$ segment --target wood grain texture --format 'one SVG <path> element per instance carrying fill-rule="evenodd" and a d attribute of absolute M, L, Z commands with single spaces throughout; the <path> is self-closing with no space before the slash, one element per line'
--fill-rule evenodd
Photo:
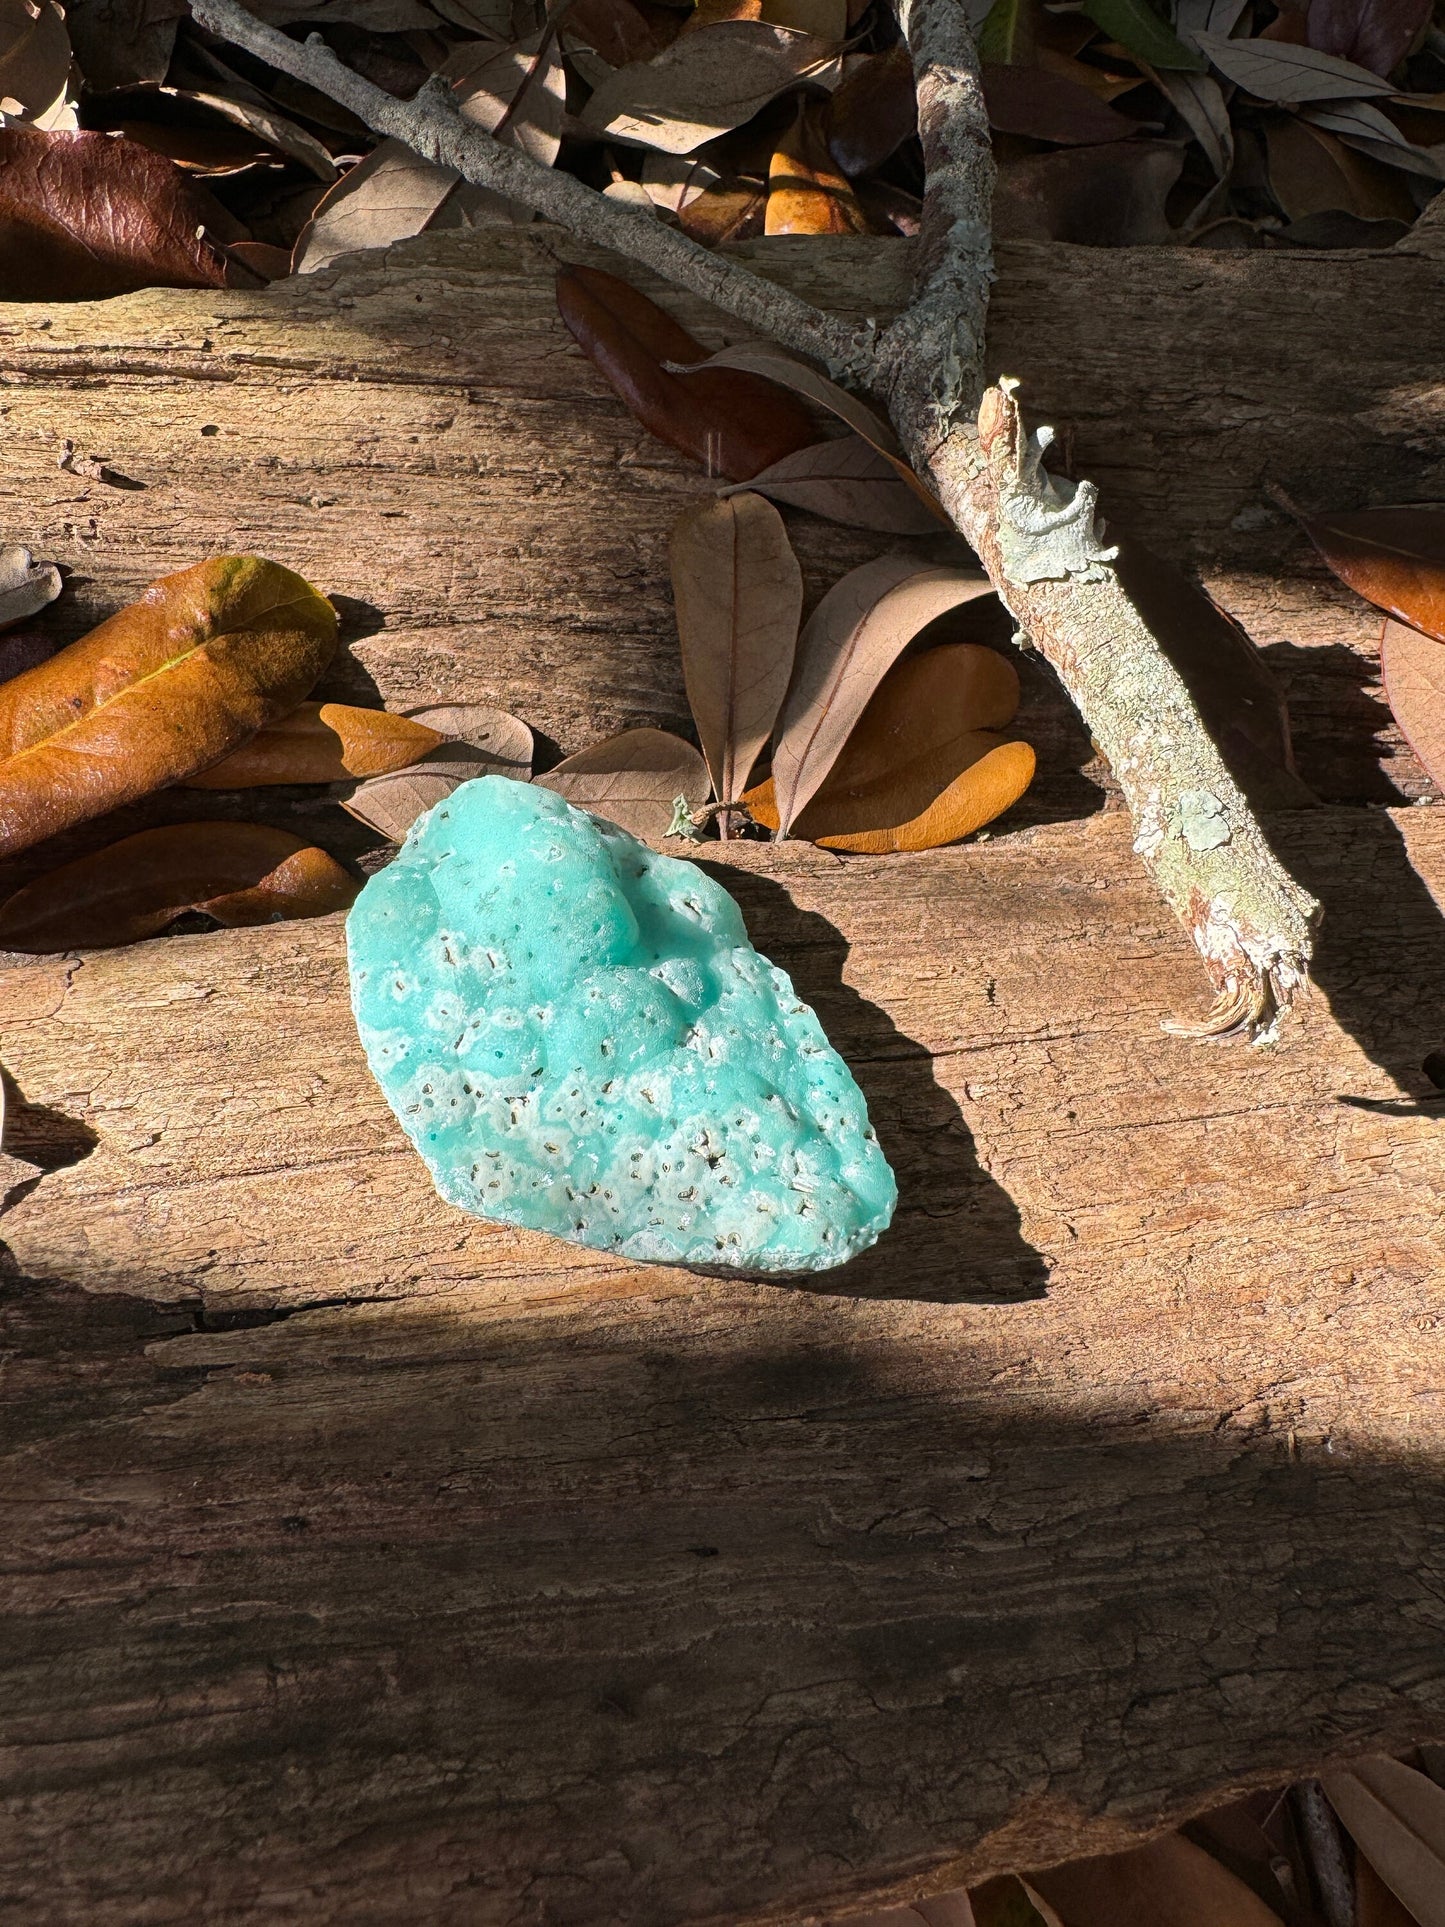
<path fill-rule="evenodd" d="M 745 1922 L 1102 1846 L 1255 1778 L 1285 1777 L 1333 1752 L 1445 1730 L 1440 1351 L 1445 1123 L 1418 1065 L 1445 1037 L 1445 811 L 1319 811 L 1276 826 L 1331 911 L 1320 994 L 1275 1052 L 1201 1051 L 1156 1030 L 1198 987 L 1187 947 L 1132 866 L 1117 815 L 921 858 L 853 859 L 740 845 L 724 866 L 759 944 L 791 970 L 861 1080 L 902 1188 L 898 1223 L 875 1253 L 807 1291 L 634 1267 L 470 1220 L 437 1200 L 367 1076 L 346 1008 L 339 922 L 171 939 L 0 976 L 8 1063 L 24 1099 L 76 1162 L 15 1172 L 5 1217 L 21 1434 L 6 1456 L 12 1609 L 4 1640 L 11 1813 L 0 1888 L 29 1921 Z"/>
<path fill-rule="evenodd" d="M 1040 676 L 1026 711 L 1055 768 L 1031 826 L 930 856 L 841 860 L 804 848 L 733 845 L 708 857 L 855 1069 L 901 1183 L 899 1219 L 876 1253 L 806 1290 L 634 1267 L 468 1219 L 438 1201 L 369 1079 L 349 1020 L 338 922 L 185 937 L 0 970 L 0 1051 L 13 1082 L 0 1194 L 5 1367 L 0 1919 L 37 1927 L 356 1923 L 369 1927 L 789 1922 L 1123 1841 L 1239 1787 L 1445 1728 L 1443 1116 L 1421 1064 L 1445 1043 L 1445 809 L 1331 807 L 1273 821 L 1280 852 L 1327 905 L 1316 996 L 1274 1051 L 1204 1050 L 1160 1034 L 1158 1020 L 1202 1001 L 1193 954 L 1142 878 L 1070 716 Z M 666 589 L 666 531 L 694 477 L 632 424 L 552 319 L 548 243 L 512 234 L 437 238 L 261 296 L 145 295 L 88 307 L 0 309 L 7 531 L 76 570 L 51 619 L 79 629 L 164 571 L 236 546 L 269 552 L 343 597 L 352 650 L 335 690 L 502 702 L 571 751 L 609 727 L 685 720 Z M 1116 506 L 1207 577 L 1290 672 L 1304 772 L 1337 804 L 1428 794 L 1421 772 L 1378 722 L 1372 623 L 1259 498 L 1266 475 L 1311 502 L 1427 499 L 1439 486 L 1441 264 L 1423 257 L 1136 255 L 1008 248 L 993 343 Z M 884 297 L 901 285 L 902 246 L 782 242 L 758 256 L 802 289 Z M 357 856 L 369 841 L 334 805 L 286 792 L 236 805 Z M 795 518 L 811 593 L 881 544 Z M 228 810 L 225 798 L 171 794 L 82 835 Z M 108 489 L 54 468 L 63 436 L 146 486 Z"/>

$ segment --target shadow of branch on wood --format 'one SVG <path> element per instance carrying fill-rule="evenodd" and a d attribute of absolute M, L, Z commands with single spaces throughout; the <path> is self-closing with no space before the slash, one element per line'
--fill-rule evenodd
<path fill-rule="evenodd" d="M 1045 1295 L 1048 1266 L 1021 1234 L 1019 1210 L 1006 1190 L 980 1166 L 970 1130 L 956 1101 L 939 1083 L 929 1050 L 897 1029 L 890 1016 L 843 981 L 849 946 L 841 932 L 820 913 L 799 908 L 783 885 L 754 871 L 702 862 L 700 866 L 736 898 L 759 948 L 790 975 L 863 1090 L 877 1135 L 899 1181 L 899 1203 L 893 1224 L 878 1245 L 835 1272 L 793 1282 L 802 1288 L 845 1296 L 938 1302 L 1011 1302 Z"/>

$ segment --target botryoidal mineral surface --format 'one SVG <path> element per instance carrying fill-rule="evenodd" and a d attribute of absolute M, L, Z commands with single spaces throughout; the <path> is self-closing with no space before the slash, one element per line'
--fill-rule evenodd
<path fill-rule="evenodd" d="M 367 882 L 346 923 L 353 1007 L 362 1043 L 382 1091 L 446 1201 L 476 1215 L 640 1260 L 757 1274 L 813 1273 L 839 1265 L 874 1243 L 892 1219 L 897 1188 L 854 1079 L 785 973 L 753 949 L 734 899 L 692 863 L 657 854 L 630 834 L 536 786 L 491 776 L 467 782 L 417 821 L 393 863 Z"/>

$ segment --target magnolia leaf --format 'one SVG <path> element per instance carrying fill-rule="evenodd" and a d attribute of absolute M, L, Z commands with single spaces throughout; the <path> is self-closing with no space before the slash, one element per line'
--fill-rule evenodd
<path fill-rule="evenodd" d="M 1229 174 L 1234 154 L 1233 130 L 1226 100 L 1219 84 L 1211 74 L 1152 69 L 1152 77 L 1200 145 L 1217 177 L 1222 181 Z"/>
<path fill-rule="evenodd" d="M 229 756 L 188 778 L 184 787 L 227 790 L 278 784 L 326 784 L 379 775 L 413 764 L 444 741 L 443 733 L 402 716 L 340 704 L 305 703 L 262 729 Z"/>
<path fill-rule="evenodd" d="M 1413 201 L 1405 182 L 1364 165 L 1334 134 L 1297 116 L 1279 120 L 1265 129 L 1270 189 L 1292 222 L 1337 210 L 1364 220 L 1401 219 L 1413 214 Z"/>
<path fill-rule="evenodd" d="M 557 280 L 558 308 L 569 330 L 636 417 L 653 434 L 701 462 L 709 475 L 741 481 L 818 438 L 807 412 L 772 382 L 723 365 L 706 365 L 706 351 L 670 315 L 629 284 L 601 270 L 580 267 L 563 270 Z"/>
<path fill-rule="evenodd" d="M 1391 93 L 1390 83 L 1360 67 L 1310 48 L 1273 40 L 1238 40 L 1203 30 L 1192 37 L 1216 69 L 1258 98 L 1278 103 L 1288 103 Z"/>
<path fill-rule="evenodd" d="M 168 154 L 182 166 L 197 166 L 201 172 L 226 172 L 240 163 L 266 162 L 278 154 L 292 159 L 328 185 L 338 179 L 338 170 L 325 147 L 312 134 L 268 105 L 224 94 L 170 87 L 139 86 L 113 92 L 101 104 L 89 106 L 90 124 L 122 128 L 128 137 Z M 236 158 L 229 163 L 224 159 L 228 150 Z"/>
<path fill-rule="evenodd" d="M 0 127 L 0 284 L 6 300 L 98 299 L 153 286 L 220 288 L 241 283 L 254 285 L 243 269 L 233 269 L 222 250 L 228 241 L 244 238 L 245 231 L 206 190 L 167 160 L 130 141 L 99 132 L 48 132 L 7 120 Z"/>
<path fill-rule="evenodd" d="M 1035 59 L 1036 41 L 1033 0 L 994 0 L 978 31 L 977 46 L 981 62 L 992 64 L 1032 67 Z"/>
<path fill-rule="evenodd" d="M 1083 12 L 1117 42 L 1156 68 L 1203 71 L 1204 62 L 1194 47 L 1182 41 L 1146 0 L 1083 0 Z"/>
<path fill-rule="evenodd" d="M 399 844 L 419 817 L 448 796 L 464 782 L 491 775 L 517 778 L 516 767 L 502 764 L 486 750 L 463 742 L 447 741 L 404 768 L 363 781 L 341 804 L 349 814 Z"/>
<path fill-rule="evenodd" d="M 1081 1860 L 1026 1876 L 1029 1883 L 1072 1927 L 1202 1927 L 1284 1927 L 1280 1917 L 1241 1880 L 1182 1834 L 1167 1834 L 1129 1851 Z"/>
<path fill-rule="evenodd" d="M 859 434 L 853 433 L 803 447 L 739 485 L 845 525 L 898 535 L 919 535 L 937 533 L 943 511 L 902 482 L 896 462 Z"/>
<path fill-rule="evenodd" d="M 1101 143 L 1128 138 L 1138 131 L 1138 123 L 1111 107 L 1083 87 L 1044 69 L 990 64 L 983 69 L 983 89 L 991 127 L 997 131 L 1069 146 Z"/>
<path fill-rule="evenodd" d="M 877 853 L 934 847 L 961 839 L 1009 807 L 1027 787 L 1034 773 L 1034 754 L 1026 744 L 1007 744 L 994 731 L 1011 721 L 1019 701 L 1019 680 L 1012 662 L 997 651 L 971 643 L 942 646 L 896 662 L 875 692 L 824 782 L 793 823 L 793 835 L 833 848 Z M 747 798 L 757 820 L 773 830 L 779 821 L 770 782 Z"/>
<path fill-rule="evenodd" d="M 73 102 L 75 74 L 71 45 L 64 12 L 51 0 L 41 0 L 34 6 L 13 0 L 0 18 L 0 99 L 18 103 L 9 113 L 41 130 L 74 130 L 78 124 Z"/>
<path fill-rule="evenodd" d="M 806 79 L 824 86 L 835 84 L 840 70 L 835 47 L 806 34 L 754 20 L 734 20 L 682 35 L 653 60 L 620 68 L 595 91 L 581 114 L 585 125 L 611 139 L 684 154 L 742 124 L 779 95 Z"/>
<path fill-rule="evenodd" d="M 866 57 L 850 70 L 828 101 L 826 119 L 827 140 L 834 160 L 847 176 L 858 177 L 880 168 L 918 127 L 912 60 L 902 43 L 883 52 Z"/>
<path fill-rule="evenodd" d="M 417 706 L 401 712 L 404 716 L 437 732 L 452 743 L 476 749 L 492 759 L 494 772 L 526 781 L 530 779 L 534 749 L 533 734 L 529 726 L 511 713 L 481 704 L 451 703 Z"/>
<path fill-rule="evenodd" d="M 1416 1916 L 1403 1906 L 1363 1854 L 1357 1851 L 1355 1858 L 1355 1910 L 1354 1927 L 1420 1927 Z"/>
<path fill-rule="evenodd" d="M 994 206 L 995 236 L 1011 239 L 1054 240 L 1094 246 L 1137 246 L 1166 244 L 1174 238 L 1165 204 L 1183 168 L 1184 151 L 1180 143 L 1139 139 L 1030 155 L 1000 165 Z"/>
<path fill-rule="evenodd" d="M 560 46 L 555 35 L 539 33 L 497 51 L 470 44 L 456 50 L 441 72 L 452 80 L 455 98 L 463 116 L 509 145 L 550 167 L 559 152 L 564 113 L 566 81 Z"/>
<path fill-rule="evenodd" d="M 36 563 L 28 549 L 16 545 L 0 548 L 0 632 L 32 616 L 60 595 L 63 584 L 58 568 L 53 563 Z"/>
<path fill-rule="evenodd" d="M 565 14 L 565 38 L 581 40 L 612 69 L 647 59 L 660 50 L 660 38 L 653 25 L 631 0 L 573 0 Z"/>
<path fill-rule="evenodd" d="M 676 800 L 681 797 L 693 808 L 701 807 L 710 793 L 707 766 L 699 752 L 684 740 L 660 729 L 638 728 L 621 733 L 581 751 L 534 780 L 576 806 L 590 810 L 638 836 L 658 840 L 668 834 L 674 820 Z"/>
<path fill-rule="evenodd" d="M 671 539 L 671 574 L 686 690 L 716 797 L 728 802 L 740 795 L 775 722 L 790 680 L 803 602 L 802 575 L 779 513 L 759 495 L 745 492 L 689 510 L 674 526 Z"/>
<path fill-rule="evenodd" d="M 776 732 L 773 767 L 779 817 L 778 835 L 786 837 L 797 815 L 820 788 L 884 676 L 908 644 L 937 616 L 975 597 L 993 592 L 987 578 L 974 572 L 926 566 L 906 557 L 886 556 L 850 572 L 831 588 L 808 620 L 799 639 L 794 673 Z"/>
<path fill-rule="evenodd" d="M 884 454 L 898 475 L 941 522 L 952 524 L 904 457 L 899 441 L 889 422 L 866 403 L 784 349 L 764 340 L 728 346 L 693 367 L 679 370 L 690 382 L 714 370 L 735 370 L 755 375 L 787 388 L 834 415 Z"/>
<path fill-rule="evenodd" d="M 395 139 L 382 141 L 342 177 L 320 201 L 296 242 L 293 271 L 301 275 L 325 268 L 347 253 L 383 248 L 423 232 L 461 177 L 453 170 L 432 164 Z"/>
<path fill-rule="evenodd" d="M 1059 1916 L 1028 1884 L 1016 1875 L 1006 1875 L 993 1878 L 970 1892 L 977 1927 L 1064 1927 Z"/>
<path fill-rule="evenodd" d="M 1386 696 L 1397 725 L 1434 781 L 1445 788 L 1445 643 L 1397 621 L 1386 620 L 1382 636 L 1382 665 Z"/>
<path fill-rule="evenodd" d="M 1393 1759 L 1382 1757 L 1358 1761 L 1353 1768 L 1320 1775 L 1326 1796 L 1356 1844 L 1388 1888 L 1422 1927 L 1445 1927 L 1445 1791 L 1425 1775 Z"/>
<path fill-rule="evenodd" d="M 1382 76 L 1389 76 L 1407 54 L 1421 29 L 1428 25 L 1432 10 L 1431 0 L 1312 0 L 1306 15 L 1308 45 L 1360 65 Z"/>
<path fill-rule="evenodd" d="M 169 825 L 135 834 L 41 876 L 0 905 L 0 948 L 29 952 L 115 946 L 155 935 L 187 910 L 202 911 L 229 928 L 324 915 L 348 908 L 361 887 L 331 856 L 288 832 L 255 823 L 210 821 Z"/>
<path fill-rule="evenodd" d="M 1400 506 L 1297 517 L 1331 570 L 1359 595 L 1404 622 L 1445 641 L 1445 508 Z"/>
<path fill-rule="evenodd" d="M 1427 149 L 1414 145 L 1381 110 L 1364 99 L 1303 108 L 1301 118 L 1312 125 L 1334 133 L 1358 146 L 1359 150 L 1384 162 L 1438 181 L 1445 177 L 1445 165 Z"/>
<path fill-rule="evenodd" d="M 0 854 L 12 854 L 62 830 L 166 785 L 179 783 L 225 756 L 256 731 L 297 706 L 335 652 L 337 625 L 332 605 L 297 574 L 252 555 L 216 558 L 156 582 L 139 600 L 48 660 L 0 686 Z"/>
<path fill-rule="evenodd" d="M 829 151 L 818 105 L 802 102 L 791 126 L 781 137 L 770 161 L 765 223 L 766 234 L 858 235 L 869 232 L 869 222 L 846 177 L 837 170 Z"/>
<path fill-rule="evenodd" d="M 848 0 L 763 0 L 760 17 L 768 23 L 811 35 L 825 43 L 841 43 L 848 36 L 850 11 Z"/>

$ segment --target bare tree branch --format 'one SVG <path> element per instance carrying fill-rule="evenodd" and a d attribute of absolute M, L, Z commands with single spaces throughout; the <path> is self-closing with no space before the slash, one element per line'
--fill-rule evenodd
<path fill-rule="evenodd" d="M 651 215 L 614 200 L 496 140 L 461 114 L 448 83 L 434 78 L 410 101 L 402 101 L 378 88 L 338 60 L 318 34 L 301 43 L 262 23 L 234 0 L 193 0 L 192 14 L 203 27 L 342 104 L 375 133 L 397 139 L 424 158 L 533 209 L 577 237 L 627 256 L 794 351 L 823 361 L 841 379 L 870 384 L 877 340 L 874 324 L 849 322 L 819 309 L 698 244 Z"/>
<path fill-rule="evenodd" d="M 500 144 L 462 117 L 445 83 L 433 81 L 412 102 L 400 102 L 347 69 L 315 35 L 304 46 L 259 22 L 233 0 L 191 0 L 200 23 L 344 105 L 374 131 L 400 140 L 423 157 L 534 209 L 577 237 L 627 256 L 786 347 L 822 362 L 840 379 L 881 392 L 911 458 L 980 559 L 1023 633 L 1054 666 L 1116 774 L 1135 821 L 1136 850 L 1201 951 L 1217 994 L 1215 1010 L 1198 1033 L 1268 1036 L 1277 1012 L 1307 983 L 1317 905 L 1280 865 L 1181 679 L 1120 582 L 1095 512 L 1096 490 L 1050 476 L 1040 462 L 1052 431 L 1025 432 L 1009 381 L 985 390 L 982 369 L 990 256 L 991 146 L 976 52 L 960 0 L 898 0 L 900 22 L 914 60 L 926 183 L 917 286 L 908 308 L 886 330 L 833 317 L 660 223 Z"/>
<path fill-rule="evenodd" d="M 992 160 L 976 50 L 959 0 L 899 0 L 899 18 L 914 60 L 926 184 L 917 286 L 912 304 L 880 339 L 878 380 L 910 457 L 979 557 L 1023 634 L 1054 667 L 1116 774 L 1136 825 L 1135 849 L 1198 946 L 1217 992 L 1216 1008 L 1194 1034 L 1270 1035 L 1274 1017 L 1306 983 L 1319 907 L 1277 861 L 1250 806 L 1228 770 L 1182 678 L 1120 583 L 1095 513 L 1096 489 L 1051 477 L 1041 463 L 1053 431 L 1025 432 L 1009 381 L 983 389 L 984 313 L 992 267 L 989 250 Z"/>

